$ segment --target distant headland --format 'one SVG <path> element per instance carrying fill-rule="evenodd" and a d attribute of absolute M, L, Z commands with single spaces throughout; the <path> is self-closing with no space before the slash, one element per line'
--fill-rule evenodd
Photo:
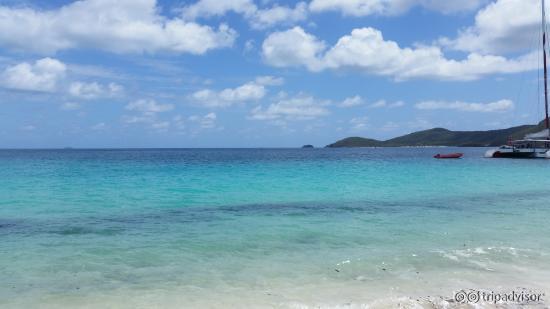
<path fill-rule="evenodd" d="M 330 148 L 372 147 L 392 147 L 415 146 L 448 146 L 471 147 L 482 147 L 497 146 L 506 144 L 509 138 L 516 139 L 522 139 L 525 135 L 538 132 L 544 129 L 544 121 L 536 125 L 523 125 L 504 129 L 484 131 L 453 131 L 442 128 L 435 128 L 416 132 L 384 141 L 360 137 L 349 137 L 326 146 Z"/>

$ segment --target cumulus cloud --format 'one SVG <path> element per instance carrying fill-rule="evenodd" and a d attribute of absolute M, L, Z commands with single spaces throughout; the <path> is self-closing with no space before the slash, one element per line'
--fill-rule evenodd
<path fill-rule="evenodd" d="M 102 122 L 98 123 L 90 127 L 91 130 L 96 131 L 102 131 L 107 129 L 108 127 L 109 126 L 104 123 L 105 122 Z"/>
<path fill-rule="evenodd" d="M 168 121 L 159 120 L 157 114 L 162 113 L 168 112 L 174 109 L 174 104 L 164 104 L 158 103 L 154 100 L 148 99 L 141 99 L 132 102 L 126 105 L 125 108 L 126 110 L 135 112 L 138 114 L 130 115 L 122 115 L 122 121 L 127 124 L 146 124 L 150 128 L 159 132 L 166 131 L 172 124 Z"/>
<path fill-rule="evenodd" d="M 94 99 L 102 97 L 111 97 L 119 95 L 123 92 L 123 87 L 115 83 L 110 83 L 106 85 L 103 85 L 96 82 L 89 83 L 79 82 L 73 82 L 69 87 L 69 94 L 75 97 L 83 99 Z"/>
<path fill-rule="evenodd" d="M 387 104 L 385 100 L 380 100 L 375 102 L 370 105 L 371 108 L 379 108 L 386 107 L 387 105 Z"/>
<path fill-rule="evenodd" d="M 201 105 L 209 107 L 227 107 L 232 105 L 237 102 L 243 102 L 261 99 L 265 94 L 265 87 L 254 83 L 247 83 L 236 88 L 227 88 L 219 92 L 208 89 L 203 89 L 192 94 L 192 98 L 196 101 L 201 103 Z"/>
<path fill-rule="evenodd" d="M 211 129 L 216 127 L 216 123 L 217 117 L 216 113 L 209 113 L 203 116 L 194 115 L 189 117 L 189 121 L 190 121 L 199 125 L 201 129 Z"/>
<path fill-rule="evenodd" d="M 457 37 L 453 39 L 445 38 L 440 39 L 440 43 L 444 46 L 458 50 L 474 52 L 489 53 L 501 53 L 522 51 L 533 49 L 533 43 L 538 41 L 533 39 L 540 33 L 541 23 L 541 0 L 497 0 L 479 11 L 476 16 L 474 25 L 460 31 Z"/>
<path fill-rule="evenodd" d="M 294 8 L 283 6 L 276 5 L 270 8 L 257 10 L 255 14 L 250 18 L 250 22 L 253 28 L 260 29 L 271 27 L 278 24 L 287 25 L 295 24 L 299 22 L 303 21 L 307 19 L 308 9 L 308 5 L 304 2 L 298 2 Z"/>
<path fill-rule="evenodd" d="M 395 108 L 404 106 L 406 104 L 402 101 L 399 101 L 391 103 L 386 101 L 387 100 L 380 100 L 371 104 L 369 107 L 374 108 Z"/>
<path fill-rule="evenodd" d="M 260 76 L 255 79 L 255 83 L 260 85 L 267 86 L 279 86 L 283 84 L 284 83 L 284 79 L 279 77 L 269 76 Z"/>
<path fill-rule="evenodd" d="M 50 58 L 43 58 L 32 63 L 24 62 L 6 68 L 2 73 L 0 77 L 2 86 L 6 88 L 27 91 L 52 92 L 56 90 L 59 80 L 65 76 L 66 70 L 66 65 L 58 60 Z"/>
<path fill-rule="evenodd" d="M 162 121 L 154 123 L 151 126 L 152 128 L 157 130 L 160 131 L 166 131 L 171 125 L 172 124 L 168 121 Z"/>
<path fill-rule="evenodd" d="M 224 15 L 228 12 L 233 12 L 246 15 L 251 15 L 258 9 L 252 0 L 200 0 L 195 3 L 182 8 L 182 15 L 187 19 L 195 19 L 201 17 L 205 17 L 220 16 Z"/>
<path fill-rule="evenodd" d="M 471 103 L 458 101 L 454 102 L 440 101 L 426 101 L 415 104 L 415 108 L 422 110 L 454 110 L 468 112 L 504 112 L 513 110 L 515 107 L 514 103 L 510 100 L 500 100 L 495 102 L 485 103 Z"/>
<path fill-rule="evenodd" d="M 276 4 L 269 8 L 260 8 L 251 0 L 200 0 L 195 3 L 182 8 L 182 15 L 187 20 L 194 20 L 200 17 L 204 17 L 221 16 L 231 12 L 237 13 L 243 15 L 249 22 L 252 27 L 256 29 L 264 29 L 279 24 L 285 25 L 297 23 L 306 19 L 308 12 L 308 5 L 304 2 L 298 2 L 294 8 L 286 6 L 281 6 Z"/>
<path fill-rule="evenodd" d="M 392 103 L 387 106 L 391 107 L 401 107 L 405 106 L 405 102 L 401 101 L 397 101 L 397 102 Z"/>
<path fill-rule="evenodd" d="M 155 114 L 145 114 L 141 115 L 123 115 L 122 117 L 122 121 L 127 124 L 128 124 L 151 123 L 155 121 L 156 117 Z"/>
<path fill-rule="evenodd" d="M 447 59 L 440 48 L 436 46 L 419 46 L 412 48 L 403 48 L 393 41 L 385 40 L 381 32 L 373 28 L 366 28 L 354 29 L 351 34 L 341 37 L 335 45 L 328 49 L 325 43 L 314 36 L 307 33 L 299 26 L 289 30 L 270 34 L 263 43 L 262 49 L 263 57 L 268 64 L 278 67 L 297 67 L 302 66 L 311 71 L 317 72 L 328 69 L 337 70 L 357 70 L 369 74 L 392 77 L 396 80 L 423 79 L 452 80 L 474 80 L 486 75 L 494 74 L 515 73 L 535 69 L 537 65 L 536 54 L 532 53 L 513 59 L 508 59 L 504 57 L 474 53 L 469 54 L 464 60 Z"/>
<path fill-rule="evenodd" d="M 170 19 L 160 15 L 155 0 L 83 0 L 70 3 L 58 9 L 46 11 L 23 7 L 0 6 L 0 46 L 14 50 L 19 50 L 50 54 L 62 50 L 77 48 L 93 48 L 118 53 L 145 53 L 164 52 L 202 54 L 212 49 L 232 46 L 237 32 L 222 24 L 216 29 L 178 18 Z"/>
<path fill-rule="evenodd" d="M 364 116 L 362 117 L 357 117 L 353 118 L 350 120 L 351 128 L 352 131 L 361 131 L 367 129 L 369 126 L 369 121 L 368 117 Z"/>
<path fill-rule="evenodd" d="M 275 86 L 283 84 L 283 79 L 270 76 L 261 76 L 252 81 L 235 88 L 229 88 L 219 91 L 208 89 L 204 89 L 196 92 L 191 95 L 192 100 L 206 107 L 227 107 L 237 103 L 247 102 L 260 100 L 266 95 L 267 91 L 266 86 Z"/>
<path fill-rule="evenodd" d="M 449 13 L 475 9 L 488 0 L 447 0 L 443 1 L 439 0 L 312 0 L 309 6 L 310 10 L 314 12 L 335 11 L 341 12 L 343 15 L 354 16 L 381 15 L 394 15 L 401 14 L 416 6 L 445 13 Z"/>
<path fill-rule="evenodd" d="M 340 107 L 344 107 L 343 108 L 359 106 L 364 104 L 364 99 L 360 96 L 356 95 L 356 96 L 346 98 L 341 102 L 337 105 Z"/>
<path fill-rule="evenodd" d="M 330 103 L 322 100 L 317 100 L 311 96 L 303 95 L 300 95 L 288 98 L 286 97 L 279 98 L 275 103 L 270 104 L 266 109 L 261 106 L 258 106 L 252 110 L 250 118 L 256 120 L 308 120 L 324 116 L 329 114 L 329 110 L 324 107 Z"/>
<path fill-rule="evenodd" d="M 170 111 L 174 109 L 174 104 L 162 104 L 158 103 L 154 100 L 146 99 L 141 99 L 132 102 L 126 105 L 125 109 L 131 111 L 135 111 L 144 113 L 149 114 L 160 113 Z"/>
<path fill-rule="evenodd" d="M 295 27 L 289 30 L 280 32 L 275 32 L 269 35 L 264 41 L 262 45 L 262 53 L 265 60 L 270 64 L 277 67 L 304 66 L 312 71 L 319 71 L 323 69 L 323 62 L 321 58 L 321 54 L 326 48 L 326 44 L 318 39 L 314 36 L 305 32 L 301 27 Z"/>

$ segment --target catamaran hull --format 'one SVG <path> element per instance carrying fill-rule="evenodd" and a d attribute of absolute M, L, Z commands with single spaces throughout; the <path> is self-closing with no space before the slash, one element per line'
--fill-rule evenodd
<path fill-rule="evenodd" d="M 498 151 L 494 153 L 492 157 L 495 158 L 511 158 L 524 159 L 539 158 L 539 156 L 535 153 L 531 153 L 515 152 L 517 153 L 511 152 L 507 152 L 509 153 L 503 152 L 498 152 Z M 546 157 L 542 157 L 540 158 L 544 158 Z"/>
<path fill-rule="evenodd" d="M 485 157 L 494 158 L 501 158 L 522 159 L 550 159 L 550 151 L 505 151 L 495 150 L 491 150 L 486 153 Z"/>

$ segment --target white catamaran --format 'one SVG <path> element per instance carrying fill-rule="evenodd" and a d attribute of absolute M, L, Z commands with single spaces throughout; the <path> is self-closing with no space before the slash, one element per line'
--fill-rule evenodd
<path fill-rule="evenodd" d="M 548 100 L 548 94 L 547 49 L 547 38 L 546 33 L 547 27 L 545 13 L 545 0 L 542 0 L 542 35 L 544 74 L 544 88 L 545 110 L 545 129 L 542 131 L 537 133 L 526 135 L 524 139 L 511 141 L 506 145 L 487 151 L 486 157 L 497 158 L 543 158 L 550 159 L 550 126 Z"/>

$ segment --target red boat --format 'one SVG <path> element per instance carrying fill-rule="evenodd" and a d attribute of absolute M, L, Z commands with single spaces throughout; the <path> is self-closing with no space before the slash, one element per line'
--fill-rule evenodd
<path fill-rule="evenodd" d="M 463 155 L 463 153 L 453 153 L 451 154 L 438 154 L 434 156 L 434 158 L 439 159 L 458 159 L 462 157 Z"/>

